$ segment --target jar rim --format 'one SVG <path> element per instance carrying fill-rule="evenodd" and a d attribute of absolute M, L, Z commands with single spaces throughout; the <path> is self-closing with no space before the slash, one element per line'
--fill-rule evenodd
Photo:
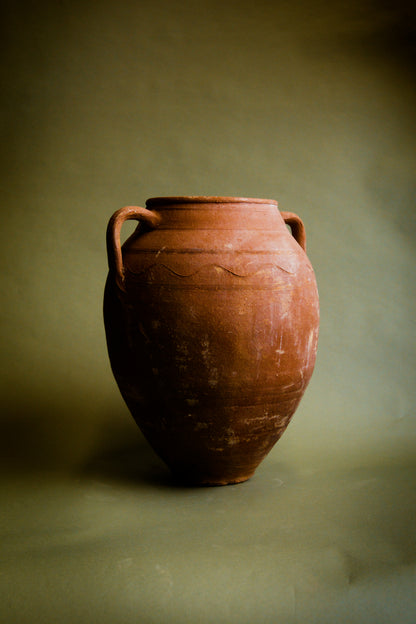
<path fill-rule="evenodd" d="M 234 203 L 255 204 L 269 204 L 277 207 L 278 203 L 276 200 L 255 198 L 219 196 L 169 196 L 165 197 L 152 197 L 146 201 L 146 207 L 175 204 L 199 203 L 222 204 Z"/>

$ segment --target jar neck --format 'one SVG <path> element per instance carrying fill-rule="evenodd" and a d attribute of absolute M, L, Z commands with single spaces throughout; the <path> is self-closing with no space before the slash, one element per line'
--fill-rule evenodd
<path fill-rule="evenodd" d="M 185 197 L 183 198 L 154 198 L 146 202 L 146 207 L 161 215 L 160 229 L 227 229 L 256 230 L 274 229 L 284 224 L 278 209 L 277 201 L 240 198 L 201 198 Z"/>

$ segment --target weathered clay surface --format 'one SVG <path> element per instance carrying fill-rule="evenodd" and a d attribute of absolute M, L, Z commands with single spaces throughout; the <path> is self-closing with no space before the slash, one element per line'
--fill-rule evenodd
<path fill-rule="evenodd" d="M 291 213 L 280 213 L 272 200 L 206 197 L 179 197 L 148 199 L 147 208 L 126 207 L 114 214 L 108 226 L 107 239 L 110 270 L 106 285 L 104 311 L 108 350 L 113 371 L 122 395 L 141 430 L 155 450 L 179 478 L 199 484 L 229 484 L 248 479 L 285 430 L 298 405 L 313 372 L 317 346 L 319 318 L 318 294 L 313 270 L 304 250 L 305 236 L 302 221 Z M 138 219 L 138 227 L 120 251 L 119 235 L 122 224 L 126 219 Z M 285 222 L 291 226 L 293 237 L 288 230 Z"/>

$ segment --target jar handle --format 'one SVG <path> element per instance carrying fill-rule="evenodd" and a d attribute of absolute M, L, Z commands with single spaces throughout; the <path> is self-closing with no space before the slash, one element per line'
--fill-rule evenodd
<path fill-rule="evenodd" d="M 281 212 L 282 217 L 285 223 L 290 226 L 293 236 L 302 249 L 306 252 L 306 234 L 304 225 L 300 217 L 294 213 L 288 212 Z"/>
<path fill-rule="evenodd" d="M 124 272 L 120 239 L 121 228 L 124 222 L 128 220 L 136 220 L 144 223 L 148 228 L 152 229 L 158 226 L 161 219 L 160 215 L 147 209 L 135 206 L 127 206 L 120 209 L 113 214 L 108 224 L 106 238 L 109 270 L 114 276 L 115 281 L 119 289 L 125 292 L 124 276 Z"/>

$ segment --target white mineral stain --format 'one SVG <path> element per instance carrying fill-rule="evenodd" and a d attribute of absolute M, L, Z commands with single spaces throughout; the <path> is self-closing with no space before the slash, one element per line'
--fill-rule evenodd
<path fill-rule="evenodd" d="M 239 442 L 240 441 L 238 437 L 236 435 L 234 431 L 230 428 L 227 431 L 227 436 L 226 441 L 229 446 L 233 446 Z"/>
<path fill-rule="evenodd" d="M 183 373 L 187 371 L 187 367 L 189 360 L 189 353 L 187 345 L 183 343 L 176 344 L 177 353 L 175 357 L 176 364 L 181 372 Z"/>
<path fill-rule="evenodd" d="M 157 259 L 161 252 L 163 252 L 166 248 L 166 246 L 163 246 L 157 253 L 155 257 L 156 257 Z"/>
<path fill-rule="evenodd" d="M 202 352 L 203 355 L 207 355 L 209 352 L 209 340 L 207 335 L 202 339 L 201 343 L 202 347 L 203 347 Z"/>
<path fill-rule="evenodd" d="M 311 353 L 313 347 L 314 337 L 315 335 L 314 330 L 311 330 L 309 334 L 307 348 L 307 356 L 306 367 L 308 370 L 310 361 Z"/>
<path fill-rule="evenodd" d="M 217 368 L 213 368 L 211 369 L 210 370 L 210 375 L 208 379 L 208 383 L 212 388 L 216 386 L 217 386 L 219 377 L 218 370 Z"/>

